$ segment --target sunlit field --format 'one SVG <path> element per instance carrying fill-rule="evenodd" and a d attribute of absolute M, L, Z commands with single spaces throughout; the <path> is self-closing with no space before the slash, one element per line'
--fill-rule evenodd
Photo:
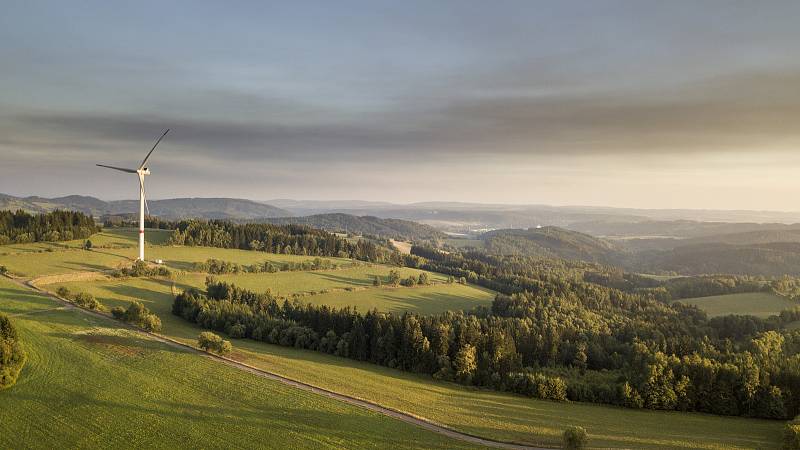
<path fill-rule="evenodd" d="M 0 448 L 239 448 L 266 445 L 278 448 L 340 448 L 344 446 L 362 448 L 469 448 L 465 444 L 365 410 L 256 376 L 189 352 L 171 347 L 124 328 L 113 320 L 90 317 L 78 311 L 62 308 L 53 301 L 0 279 L 0 311 L 12 314 L 28 355 L 28 361 L 16 385 L 0 393 Z"/>

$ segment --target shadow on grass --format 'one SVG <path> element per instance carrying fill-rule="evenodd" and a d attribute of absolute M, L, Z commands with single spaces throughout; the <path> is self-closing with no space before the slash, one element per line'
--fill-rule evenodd
<path fill-rule="evenodd" d="M 113 346 L 119 348 L 126 348 L 131 349 L 130 356 L 145 355 L 144 351 L 167 351 L 171 353 L 188 353 L 188 350 L 181 349 L 155 340 L 138 337 L 126 329 L 118 328 L 112 328 L 120 331 L 124 330 L 125 335 L 102 332 L 102 331 L 87 333 L 68 333 L 56 332 L 46 334 L 51 337 L 70 340 L 74 342 L 104 346 Z"/>

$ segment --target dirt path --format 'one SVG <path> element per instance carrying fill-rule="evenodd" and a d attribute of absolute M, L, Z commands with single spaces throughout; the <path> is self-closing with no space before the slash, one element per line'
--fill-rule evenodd
<path fill-rule="evenodd" d="M 148 332 L 122 322 L 116 322 L 122 325 L 170 346 L 199 354 L 204 357 L 216 360 L 232 367 L 309 392 L 324 396 L 372 411 L 408 423 L 415 425 L 451 438 L 479 445 L 496 448 L 524 450 L 551 450 L 545 448 L 505 442 L 481 437 L 457 431 L 416 416 L 379 405 L 374 403 L 324 389 L 276 374 L 226 357 L 204 352 L 194 347 L 168 337 L 155 333 Z M 101 318 L 114 320 L 110 316 L 100 312 L 80 308 L 38 287 L 33 283 L 37 280 L 23 280 L 11 277 L 7 277 L 15 283 L 25 288 L 33 290 L 62 304 L 65 309 L 74 309 L 86 314 Z"/>

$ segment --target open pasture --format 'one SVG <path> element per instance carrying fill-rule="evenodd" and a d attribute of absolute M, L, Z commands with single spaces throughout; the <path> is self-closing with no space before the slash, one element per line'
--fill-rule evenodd
<path fill-rule="evenodd" d="M 706 312 L 709 317 L 713 317 L 732 314 L 741 315 L 750 315 L 763 318 L 778 314 L 782 311 L 800 306 L 798 303 L 776 295 L 768 293 L 743 293 L 714 296 L 693 298 L 678 300 L 683 303 L 695 305 Z"/>
<path fill-rule="evenodd" d="M 78 311 L 60 308 L 54 301 L 22 289 L 6 281 L 0 281 L 0 311 L 15 314 L 14 319 L 29 357 L 18 383 L 0 394 L 0 448 L 244 448 L 261 447 L 284 448 L 470 448 L 465 444 L 374 413 L 321 396 L 301 391 L 222 364 L 193 353 L 166 345 L 124 328 L 112 320 L 90 317 Z"/>

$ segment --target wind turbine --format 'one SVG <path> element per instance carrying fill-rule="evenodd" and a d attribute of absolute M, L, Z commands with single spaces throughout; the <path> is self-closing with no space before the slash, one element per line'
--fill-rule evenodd
<path fill-rule="evenodd" d="M 164 137 L 170 131 L 167 129 L 158 139 L 150 151 L 137 169 L 131 169 L 99 164 L 96 166 L 108 168 L 128 173 L 133 173 L 138 175 L 140 187 L 139 194 L 140 207 L 139 222 L 139 255 L 138 260 L 144 261 L 144 239 L 145 217 L 145 208 L 149 216 L 149 209 L 147 206 L 145 195 L 144 178 L 146 175 L 150 175 L 150 171 L 145 165 L 155 149 Z"/>

